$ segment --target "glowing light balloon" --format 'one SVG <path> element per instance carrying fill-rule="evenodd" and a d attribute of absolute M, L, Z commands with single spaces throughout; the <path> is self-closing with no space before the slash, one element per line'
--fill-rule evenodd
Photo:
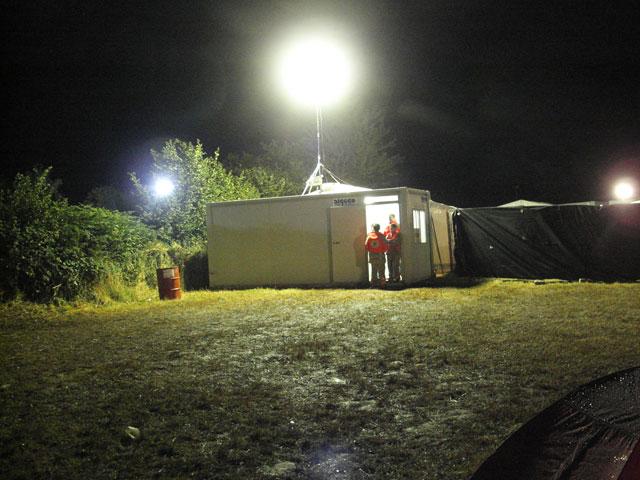
<path fill-rule="evenodd" d="M 352 73 L 351 64 L 344 49 L 328 40 L 317 37 L 310 37 L 293 43 L 283 54 L 279 66 L 279 76 L 280 82 L 293 99 L 301 103 L 311 105 L 317 108 L 331 104 L 338 100 L 346 94 L 352 81 Z"/>

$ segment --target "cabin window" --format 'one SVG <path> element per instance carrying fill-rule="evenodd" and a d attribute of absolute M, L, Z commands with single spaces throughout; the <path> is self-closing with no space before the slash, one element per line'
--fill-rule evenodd
<path fill-rule="evenodd" d="M 414 243 L 420 243 L 422 244 L 427 243 L 427 235 L 426 214 L 426 210 L 419 210 L 413 209 L 413 223 L 414 239 Z"/>

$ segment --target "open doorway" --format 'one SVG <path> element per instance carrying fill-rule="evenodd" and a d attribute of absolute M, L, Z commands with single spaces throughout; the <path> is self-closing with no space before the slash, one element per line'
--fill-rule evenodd
<path fill-rule="evenodd" d="M 379 223 L 382 232 L 389 222 L 389 215 L 394 214 L 399 225 L 402 231 L 402 219 L 400 215 L 399 201 L 397 195 L 389 195 L 391 196 L 365 197 L 366 211 L 366 224 L 367 232 L 371 232 L 371 225 L 375 223 Z M 389 278 L 388 266 L 385 261 L 385 278 Z M 371 278 L 371 265 L 368 263 L 368 278 Z"/>

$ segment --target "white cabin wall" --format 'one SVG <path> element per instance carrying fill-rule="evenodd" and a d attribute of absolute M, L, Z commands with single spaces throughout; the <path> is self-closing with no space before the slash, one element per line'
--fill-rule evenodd
<path fill-rule="evenodd" d="M 331 254 L 330 209 L 334 207 L 365 207 L 364 199 L 368 196 L 397 195 L 403 242 L 403 278 L 409 284 L 424 281 L 432 276 L 430 244 L 415 244 L 413 238 L 412 209 L 423 209 L 429 219 L 428 192 L 404 188 L 398 188 L 341 194 L 300 197 L 292 197 L 216 203 L 207 205 L 207 219 L 210 286 L 214 288 L 234 287 L 316 285 L 331 285 Z M 353 240 L 362 244 L 364 250 L 364 235 Z"/>
<path fill-rule="evenodd" d="M 402 200 L 405 220 L 404 227 L 401 231 L 403 236 L 402 255 L 402 267 L 404 282 L 411 283 L 416 283 L 432 277 L 431 245 L 430 244 L 431 240 L 427 223 L 427 244 L 420 243 L 415 240 L 413 220 L 413 210 L 421 210 L 425 211 L 425 216 L 428 222 L 429 214 L 429 196 L 427 192 L 412 190 L 406 190 Z"/>
<path fill-rule="evenodd" d="M 212 229 L 209 234 L 210 286 L 268 286 L 306 284 L 326 284 L 330 282 L 330 269 L 328 219 L 325 202 L 291 201 L 287 202 L 219 204 L 211 212 Z"/>

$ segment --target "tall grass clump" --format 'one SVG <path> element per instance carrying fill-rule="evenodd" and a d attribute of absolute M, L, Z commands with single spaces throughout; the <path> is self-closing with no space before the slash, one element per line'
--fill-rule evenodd
<path fill-rule="evenodd" d="M 200 290 L 207 289 L 209 285 L 208 261 L 207 246 L 205 242 L 200 242 L 185 246 L 174 242 L 168 252 L 174 264 L 180 268 L 182 280 L 182 287 L 186 290 Z"/>
<path fill-rule="evenodd" d="M 155 282 L 155 267 L 167 262 L 167 249 L 158 246 L 154 232 L 130 214 L 83 205 L 70 205 L 67 200 L 58 196 L 48 177 L 50 169 L 35 171 L 28 175 L 18 174 L 9 188 L 0 190 L 0 242 L 3 248 L 0 254 L 0 292 L 4 299 L 19 298 L 39 302 L 82 299 L 95 300 L 107 296 L 122 298 L 128 296 L 122 293 L 141 284 L 153 286 Z"/>

